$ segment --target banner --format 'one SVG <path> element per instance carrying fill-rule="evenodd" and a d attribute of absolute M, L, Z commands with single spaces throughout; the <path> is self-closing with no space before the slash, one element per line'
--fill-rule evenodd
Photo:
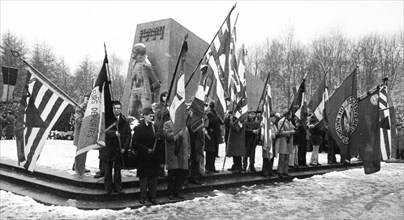
<path fill-rule="evenodd" d="M 379 110 L 378 105 L 379 99 L 378 94 L 378 90 L 377 90 L 371 94 L 369 94 L 364 98 L 359 101 L 358 106 L 358 124 L 356 130 L 352 134 L 350 140 L 351 152 L 352 156 L 358 153 L 363 162 L 365 174 L 369 174 L 377 172 L 380 170 L 381 152 L 380 146 L 379 125 Z"/>
<path fill-rule="evenodd" d="M 85 111 L 81 126 L 77 148 L 75 158 L 75 170 L 81 177 L 84 173 L 85 169 L 86 155 L 89 150 L 98 149 L 105 146 L 105 128 L 111 125 L 116 120 L 113 113 L 111 96 L 109 84 L 110 82 L 107 73 L 107 65 L 108 61 L 107 56 L 105 56 L 102 68 L 96 80 L 88 101 L 87 107 Z"/>
<path fill-rule="evenodd" d="M 3 79 L 3 91 L 1 101 L 3 102 L 7 102 L 11 100 L 12 100 L 14 89 L 17 82 L 18 74 L 18 69 L 4 66 L 2 66 L 1 69 L 2 69 Z"/>
<path fill-rule="evenodd" d="M 26 84 L 21 101 L 18 113 L 16 129 L 16 139 L 17 147 L 18 163 L 23 165 L 26 169 L 32 172 L 36 168 L 36 163 L 41 153 L 47 139 L 52 128 L 61 116 L 74 111 L 73 107 L 67 99 L 47 83 L 48 79 L 30 67 L 27 68 Z"/>
<path fill-rule="evenodd" d="M 335 91 L 329 99 L 327 103 L 326 111 L 326 115 L 328 124 L 328 128 L 331 133 L 333 138 L 339 147 L 341 156 L 341 161 L 349 161 L 352 155 L 349 151 L 350 139 L 351 135 L 355 130 L 358 124 L 358 114 L 357 91 L 357 67 L 343 82 Z"/>

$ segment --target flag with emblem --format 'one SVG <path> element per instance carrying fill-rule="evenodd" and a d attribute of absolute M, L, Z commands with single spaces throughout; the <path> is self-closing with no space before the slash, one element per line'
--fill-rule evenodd
<path fill-rule="evenodd" d="M 351 155 L 349 151 L 350 139 L 351 134 L 354 132 L 358 124 L 358 115 L 357 92 L 357 67 L 355 70 L 350 74 L 346 78 L 343 82 L 334 92 L 327 102 L 326 112 L 326 116 L 328 124 L 328 128 L 333 138 L 339 147 L 341 154 L 341 161 L 350 162 Z"/>
<path fill-rule="evenodd" d="M 73 107 L 78 105 L 58 88 L 42 74 L 30 65 L 24 61 L 28 65 L 27 69 L 26 82 L 19 108 L 16 127 L 16 137 L 17 147 L 18 163 L 23 165 L 26 169 L 32 172 L 35 168 L 46 141 L 52 128 L 61 116 L 75 111 Z"/>

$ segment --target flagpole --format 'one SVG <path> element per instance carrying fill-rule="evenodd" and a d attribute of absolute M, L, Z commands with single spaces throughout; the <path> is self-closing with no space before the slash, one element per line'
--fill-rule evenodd
<path fill-rule="evenodd" d="M 63 91 L 59 88 L 52 82 L 48 79 L 34 67 L 31 65 L 20 56 L 19 52 L 9 49 L 9 50 L 14 57 L 18 57 L 21 61 L 35 71 L 35 74 L 39 76 L 43 80 L 53 89 L 58 93 L 59 93 L 64 96 L 64 98 L 68 99 L 68 102 L 76 107 L 81 107 Z"/>
<path fill-rule="evenodd" d="M 256 112 L 258 112 L 261 104 L 261 102 L 264 98 L 264 97 L 266 94 L 267 89 L 267 85 L 269 81 L 270 77 L 270 72 L 268 72 L 268 74 L 264 84 L 264 87 L 262 92 L 261 95 L 257 108 Z"/>
<path fill-rule="evenodd" d="M 186 48 L 185 47 L 186 42 L 188 37 L 188 33 L 187 32 L 182 43 L 181 49 L 178 56 L 176 64 L 173 75 L 171 81 L 169 89 L 167 96 L 167 98 L 165 102 L 165 107 L 167 106 L 170 96 L 172 92 L 172 91 L 176 76 L 178 67 L 181 60 L 182 53 L 183 53 Z"/>
<path fill-rule="evenodd" d="M 105 41 L 104 43 L 104 48 L 105 56 L 104 60 L 106 58 L 107 60 L 106 64 L 107 68 L 106 69 L 108 78 L 107 82 L 109 85 L 111 95 L 111 99 L 114 100 L 116 99 L 113 98 L 113 94 L 112 83 L 110 74 L 109 65 L 108 57 L 106 47 Z"/>
<path fill-rule="evenodd" d="M 206 54 L 210 48 L 216 37 L 219 33 L 222 27 L 225 23 L 228 18 L 231 14 L 232 12 L 235 8 L 237 4 L 237 2 L 236 2 L 226 17 L 218 30 L 210 43 L 203 54 L 202 58 L 200 60 L 196 66 L 188 80 L 185 85 L 185 89 L 187 87 L 190 82 L 190 81 L 193 77 L 198 67 L 199 67 L 203 60 Z"/>

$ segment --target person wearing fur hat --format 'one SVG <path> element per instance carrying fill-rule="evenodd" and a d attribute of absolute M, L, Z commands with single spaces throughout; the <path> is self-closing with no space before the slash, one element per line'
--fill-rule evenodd
<path fill-rule="evenodd" d="M 134 128 L 134 134 L 132 138 L 132 148 L 138 152 L 138 158 L 137 177 L 139 178 L 140 194 L 140 198 L 139 202 L 144 205 L 145 203 L 148 191 L 149 194 L 149 201 L 153 204 L 157 204 L 156 196 L 157 194 L 157 184 L 158 172 L 161 159 L 160 156 L 162 155 L 155 153 L 156 147 L 156 133 L 157 127 L 153 124 L 155 117 L 155 115 L 152 109 L 148 107 L 143 109 L 143 118 L 140 120 L 139 125 Z"/>
<path fill-rule="evenodd" d="M 129 100 L 129 115 L 134 117 L 139 118 L 142 109 L 146 107 L 151 107 L 151 105 L 155 100 L 155 95 L 159 93 L 159 90 L 161 83 L 157 77 L 153 68 L 150 62 L 147 57 L 146 52 L 146 47 L 143 43 L 139 43 L 134 45 L 132 53 L 134 61 L 131 76 L 132 77 L 131 90 Z"/>

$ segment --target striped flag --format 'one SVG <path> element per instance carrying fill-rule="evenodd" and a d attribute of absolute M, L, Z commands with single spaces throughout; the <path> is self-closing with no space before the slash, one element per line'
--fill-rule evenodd
<path fill-rule="evenodd" d="M 177 133 L 186 126 L 185 116 L 186 114 L 186 106 L 185 102 L 186 98 L 185 93 L 185 75 L 184 71 L 186 55 L 188 48 L 186 37 L 181 48 L 179 67 L 179 73 L 174 75 L 175 79 L 174 84 L 172 89 L 173 93 L 170 98 L 171 103 L 169 109 L 170 117 L 174 125 L 173 133 Z"/>
<path fill-rule="evenodd" d="M 326 74 L 323 79 L 320 83 L 320 84 L 316 90 L 309 105 L 312 110 L 314 115 L 317 119 L 319 121 L 321 121 L 324 117 L 324 115 L 325 105 L 328 100 L 328 88 L 326 82 Z"/>
<path fill-rule="evenodd" d="M 75 170 L 80 176 L 84 175 L 87 152 L 90 150 L 98 149 L 105 146 L 105 130 L 116 121 L 113 112 L 111 96 L 109 85 L 110 82 L 107 73 L 107 64 L 108 62 L 107 55 L 105 55 L 103 65 L 99 74 L 94 84 L 82 121 L 75 158 Z"/>
<path fill-rule="evenodd" d="M 191 104 L 190 108 L 193 112 L 191 122 L 191 128 L 192 132 L 194 132 L 201 128 L 204 123 L 203 124 L 204 109 L 205 99 L 204 84 L 207 78 L 207 74 L 208 66 L 204 65 L 200 68 L 201 74 L 197 90 Z"/>
<path fill-rule="evenodd" d="M 7 102 L 12 99 L 15 86 L 17 82 L 18 73 L 18 69 L 4 66 L 2 66 L 1 69 L 2 69 L 3 79 L 3 92 L 1 100 L 3 102 Z"/>
<path fill-rule="evenodd" d="M 39 157 L 51 130 L 61 115 L 70 113 L 74 111 L 73 103 L 52 86 L 44 76 L 31 67 L 27 67 L 28 72 L 27 73 L 26 84 L 18 114 L 16 130 L 17 151 L 19 164 L 23 164 L 26 169 L 32 172 L 36 166 L 36 162 Z"/>
<path fill-rule="evenodd" d="M 233 70 L 235 74 L 233 76 L 235 80 L 233 81 L 238 81 L 239 86 L 239 90 L 235 90 L 238 87 L 236 86 L 234 90 L 236 99 L 231 101 L 235 101 L 237 107 L 236 108 L 234 114 L 239 120 L 244 120 L 247 115 L 248 111 L 247 92 L 246 84 L 245 69 L 245 53 L 246 55 L 245 49 L 243 44 L 242 46 L 238 52 L 238 56 L 233 56 L 234 59 L 237 59 L 232 63 L 236 65 L 233 66 Z"/>
<path fill-rule="evenodd" d="M 263 116 L 263 124 L 264 124 L 261 131 L 263 135 L 263 148 L 266 148 L 269 154 L 269 158 L 273 157 L 272 137 L 271 139 L 272 134 L 271 127 L 270 119 L 271 109 L 271 101 L 272 97 L 271 92 L 271 87 L 268 83 L 267 87 L 265 99 L 264 109 Z"/>
<path fill-rule="evenodd" d="M 298 91 L 297 92 L 290 108 L 290 111 L 294 114 L 295 114 L 298 119 L 304 121 L 302 120 L 306 120 L 303 117 L 304 113 L 306 110 L 306 103 L 305 84 L 305 77 L 299 87 Z"/>
<path fill-rule="evenodd" d="M 380 115 L 379 113 L 380 121 L 380 143 L 382 158 L 383 160 L 387 160 L 390 159 L 391 149 L 392 144 L 391 139 L 391 123 L 390 108 L 388 100 L 388 89 L 386 85 L 384 85 L 380 87 L 379 92 L 379 105 Z"/>

